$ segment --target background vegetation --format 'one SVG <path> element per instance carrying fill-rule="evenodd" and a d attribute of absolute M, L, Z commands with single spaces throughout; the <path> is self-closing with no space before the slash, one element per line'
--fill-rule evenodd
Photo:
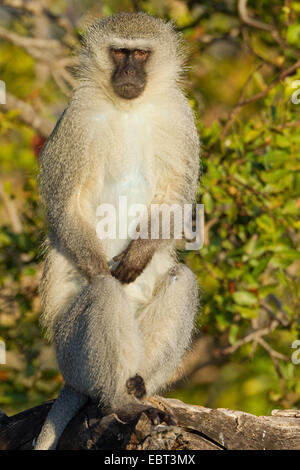
<path fill-rule="evenodd" d="M 190 46 L 190 65 L 187 90 L 190 101 L 197 115 L 202 144 L 202 171 L 197 200 L 204 203 L 206 212 L 205 245 L 200 251 L 181 254 L 197 275 L 203 291 L 199 323 L 201 334 L 195 338 L 194 348 L 185 361 L 186 379 L 177 377 L 170 395 L 192 403 L 215 407 L 227 407 L 265 415 L 273 408 L 297 408 L 300 404 L 300 366 L 291 362 L 291 345 L 299 336 L 300 257 L 299 253 L 300 161 L 299 105 L 292 103 L 293 82 L 300 79 L 300 3 L 292 0 L 250 0 L 198 1 L 168 0 L 132 1 L 0 0 L 0 77 L 7 85 L 7 104 L 0 107 L 0 337 L 7 344 L 7 364 L 0 366 L 0 407 L 9 414 L 22 410 L 56 396 L 62 384 L 51 347 L 44 340 L 38 324 L 40 307 L 37 291 L 42 265 L 42 243 L 46 229 L 37 190 L 38 152 L 65 105 L 74 82 L 71 71 L 76 62 L 73 50 L 80 41 L 80 33 L 91 17 L 102 17 L 118 11 L 145 11 L 174 21 Z"/>

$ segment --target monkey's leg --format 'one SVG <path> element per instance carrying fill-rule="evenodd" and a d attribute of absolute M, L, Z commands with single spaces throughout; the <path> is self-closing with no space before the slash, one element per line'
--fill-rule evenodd
<path fill-rule="evenodd" d="M 143 335 L 145 346 L 145 354 L 143 364 L 138 373 L 144 378 L 148 395 L 155 393 L 166 384 L 168 377 L 178 366 L 184 353 L 190 344 L 192 332 L 194 325 L 194 319 L 197 312 L 198 300 L 198 289 L 196 277 L 185 265 L 180 264 L 172 268 L 157 292 L 150 304 L 146 306 L 139 316 L 140 328 Z"/>
<path fill-rule="evenodd" d="M 137 374 L 140 364 L 143 360 L 143 348 L 142 339 L 134 313 L 129 304 L 121 284 L 114 277 L 101 275 L 81 291 L 67 312 L 58 318 L 54 328 L 58 364 L 66 382 L 76 390 L 100 402 L 105 410 L 114 410 L 131 402 L 135 402 L 136 398 L 129 394 L 126 387 L 126 381 Z"/>
<path fill-rule="evenodd" d="M 87 397 L 77 392 L 66 384 L 61 391 L 58 397 L 52 406 L 36 442 L 35 450 L 54 450 L 56 447 L 59 439 L 66 426 L 69 422 L 83 406 L 87 400 Z"/>
<path fill-rule="evenodd" d="M 133 312 L 130 308 L 126 296 L 120 283 L 111 276 L 98 276 L 93 282 L 83 289 L 66 312 L 58 316 L 54 322 L 54 333 L 56 345 L 56 351 L 59 367 L 67 384 L 52 407 L 37 442 L 37 449 L 55 448 L 61 434 L 70 420 L 89 397 L 100 403 L 106 412 L 110 412 L 129 407 L 135 415 L 140 409 L 136 410 L 137 399 L 129 393 L 126 387 L 126 383 L 131 376 L 136 376 L 140 363 L 143 359 L 143 349 L 140 333 Z"/>

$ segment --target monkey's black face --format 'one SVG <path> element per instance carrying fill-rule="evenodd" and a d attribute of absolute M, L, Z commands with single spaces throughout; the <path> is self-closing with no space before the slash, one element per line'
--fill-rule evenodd
<path fill-rule="evenodd" d="M 123 48 L 121 49 L 111 49 L 110 54 L 114 65 L 114 69 L 111 78 L 111 82 L 115 93 L 122 98 L 130 100 L 138 97 L 143 91 L 145 89 L 147 76 L 145 70 L 145 65 L 150 55 L 150 51 L 147 51 L 138 49 L 132 50 Z"/>

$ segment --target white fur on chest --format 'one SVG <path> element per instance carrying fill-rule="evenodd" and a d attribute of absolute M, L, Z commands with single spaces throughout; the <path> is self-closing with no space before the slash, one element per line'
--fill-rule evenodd
<path fill-rule="evenodd" d="M 122 111 L 106 105 L 104 109 L 95 111 L 92 118 L 95 126 L 95 153 L 99 155 L 99 172 L 95 171 L 94 177 L 96 182 L 97 191 L 93 198 L 93 204 L 96 208 L 101 203 L 110 203 L 116 208 L 116 217 L 119 217 L 119 196 L 126 196 L 128 208 L 131 204 L 143 204 L 148 207 L 153 200 L 157 187 L 157 181 L 160 176 L 161 169 L 157 169 L 156 154 L 157 145 L 163 148 L 166 143 L 166 136 L 164 132 L 169 126 L 173 127 L 172 117 L 168 114 L 162 122 L 158 122 L 158 117 L 152 105 L 130 111 Z M 124 285 L 124 289 L 135 312 L 139 311 L 141 305 L 149 302 L 157 279 L 165 275 L 173 264 L 173 257 L 168 253 L 156 253 L 142 274 L 132 283 Z M 116 267 L 112 258 L 123 251 L 129 244 L 130 238 L 124 240 L 117 237 L 114 239 L 106 239 L 101 242 L 108 261 L 112 267 Z M 129 216 L 126 221 L 131 221 Z"/>
<path fill-rule="evenodd" d="M 114 205 L 118 225 L 119 216 L 119 197 L 126 198 L 128 211 L 135 204 L 141 204 L 148 206 L 153 198 L 155 191 L 156 180 L 155 173 L 153 142 L 153 128 L 145 110 L 125 111 L 112 109 L 94 114 L 94 121 L 96 125 L 96 138 L 101 166 L 101 174 L 99 174 L 99 191 L 97 195 L 97 205 L 104 203 Z M 114 240 L 106 239 L 103 244 L 106 255 L 109 260 L 124 249 L 129 244 L 129 238 L 125 240 L 118 237 Z M 127 225 L 133 221 L 133 216 L 127 216 Z"/>

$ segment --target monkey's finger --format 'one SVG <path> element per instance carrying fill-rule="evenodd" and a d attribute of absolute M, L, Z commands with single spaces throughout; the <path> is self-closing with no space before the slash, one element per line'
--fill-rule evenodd
<path fill-rule="evenodd" d="M 170 426 L 174 426 L 177 425 L 177 422 L 175 417 L 169 413 L 161 410 L 159 412 L 160 419 L 166 423 L 166 424 Z"/>
<path fill-rule="evenodd" d="M 116 269 L 116 270 L 112 272 L 113 276 L 117 278 L 120 282 L 124 282 L 122 281 L 126 278 L 127 272 L 127 268 L 122 264 L 120 264 Z"/>
<path fill-rule="evenodd" d="M 117 278 L 121 283 L 128 284 L 135 281 L 138 276 L 140 275 L 142 271 L 135 269 L 129 269 L 127 265 L 123 262 L 121 262 L 118 266 L 115 271 L 112 272 L 113 276 Z"/>
<path fill-rule="evenodd" d="M 160 424 L 160 421 L 159 410 L 155 408 L 150 407 L 152 408 L 150 408 L 146 410 L 145 411 L 150 420 L 152 424 L 156 426 Z"/>
<path fill-rule="evenodd" d="M 138 277 L 138 273 L 137 275 L 136 271 L 130 270 L 126 272 L 125 273 L 123 277 L 121 282 L 124 283 L 128 284 L 134 281 Z"/>
<path fill-rule="evenodd" d="M 120 277 L 120 282 L 124 284 L 129 284 L 131 281 L 132 283 L 130 275 L 126 272 Z"/>
<path fill-rule="evenodd" d="M 123 277 L 123 281 L 127 283 L 131 282 L 132 276 L 132 270 L 127 270 L 126 272 L 126 269 Z"/>
<path fill-rule="evenodd" d="M 117 255 L 113 257 L 113 260 L 117 262 L 117 261 L 121 261 L 128 252 L 129 250 L 129 245 L 127 248 Z"/>
<path fill-rule="evenodd" d="M 160 419 L 158 415 L 154 417 L 153 420 L 153 425 L 158 426 L 160 423 Z"/>
<path fill-rule="evenodd" d="M 119 271 L 118 272 L 116 271 L 112 271 L 112 276 L 116 278 L 117 280 L 121 281 L 121 275 Z"/>
<path fill-rule="evenodd" d="M 116 277 L 121 273 L 124 268 L 124 265 L 121 261 L 120 263 L 112 272 Z"/>
<path fill-rule="evenodd" d="M 125 253 L 124 252 L 120 253 L 120 254 L 113 257 L 113 260 L 116 262 L 121 261 L 124 256 Z"/>
<path fill-rule="evenodd" d="M 177 422 L 175 417 L 170 413 L 166 411 L 156 408 L 154 408 L 150 407 L 146 412 L 148 416 L 152 423 L 152 424 L 157 425 L 161 424 L 161 422 L 165 422 L 168 426 L 172 426 L 177 425 Z"/>

